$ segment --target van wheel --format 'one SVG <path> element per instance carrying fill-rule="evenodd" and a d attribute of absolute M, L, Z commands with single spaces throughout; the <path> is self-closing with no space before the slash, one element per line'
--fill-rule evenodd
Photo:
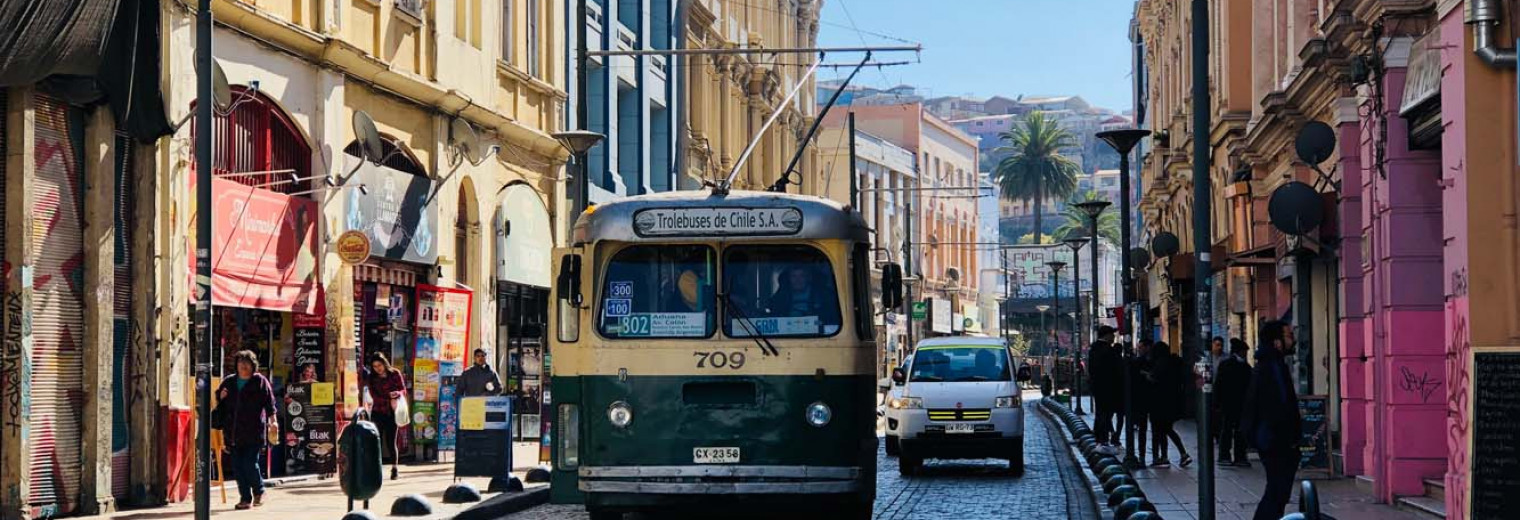
<path fill-rule="evenodd" d="M 903 476 L 911 476 L 917 474 L 921 469 L 923 463 L 923 459 L 915 454 L 899 448 L 899 473 Z"/>
<path fill-rule="evenodd" d="M 589 514 L 591 520 L 622 520 L 623 514 L 618 512 L 600 511 L 591 511 Z"/>
<path fill-rule="evenodd" d="M 885 438 L 885 452 L 887 456 L 895 457 L 900 455 L 900 441 L 898 436 L 887 435 Z"/>
<path fill-rule="evenodd" d="M 1024 449 L 1023 438 L 1021 437 L 1016 439 L 1010 450 L 1008 458 L 1010 472 L 1017 476 L 1023 475 L 1025 467 L 1024 458 Z"/>

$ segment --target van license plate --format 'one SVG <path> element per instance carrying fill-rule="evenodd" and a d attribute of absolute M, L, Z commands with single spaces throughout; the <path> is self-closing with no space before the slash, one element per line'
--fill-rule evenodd
<path fill-rule="evenodd" d="M 974 433 L 975 429 L 975 424 L 950 424 L 946 426 L 946 432 L 950 434 L 959 434 Z"/>
<path fill-rule="evenodd" d="M 693 450 L 694 463 L 699 464 L 719 464 L 738 463 L 740 460 L 740 448 L 734 447 L 698 447 Z"/>

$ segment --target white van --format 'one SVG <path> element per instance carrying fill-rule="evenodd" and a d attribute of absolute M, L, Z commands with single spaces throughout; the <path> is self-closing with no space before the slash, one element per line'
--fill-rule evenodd
<path fill-rule="evenodd" d="M 1023 416 L 1021 390 L 1018 383 L 1029 379 L 1029 374 L 1015 366 L 1006 344 L 1001 338 L 962 337 L 937 338 L 921 341 L 904 367 L 893 370 L 894 385 L 888 405 L 886 441 L 889 451 L 898 454 L 900 472 L 906 476 L 916 473 L 926 458 L 1006 458 L 1015 474 L 1023 472 Z"/>

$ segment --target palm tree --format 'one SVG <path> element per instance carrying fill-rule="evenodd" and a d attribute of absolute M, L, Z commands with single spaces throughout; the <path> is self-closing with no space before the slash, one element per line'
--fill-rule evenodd
<path fill-rule="evenodd" d="M 1075 191 L 1080 168 L 1074 160 L 1060 154 L 1062 150 L 1076 145 L 1074 136 L 1058 125 L 1056 120 L 1038 112 L 1032 112 L 1010 131 L 1001 133 L 1000 138 L 1005 144 L 994 150 L 994 154 L 1007 153 L 1007 157 L 998 163 L 994 175 L 1004 197 L 1009 200 L 1023 200 L 1033 204 L 1035 212 L 1035 243 L 1041 242 L 1043 218 L 1043 201 L 1048 197 L 1066 197 Z"/>
<path fill-rule="evenodd" d="M 1078 203 L 1090 201 L 1106 200 L 1093 191 L 1088 191 L 1074 196 L 1066 202 L 1066 206 L 1061 214 L 1063 220 L 1059 227 L 1053 231 L 1053 235 L 1063 238 L 1078 236 L 1088 236 L 1090 223 L 1089 219 L 1085 212 L 1074 206 Z M 1121 226 L 1118 212 L 1111 209 L 1101 213 L 1098 219 L 1098 235 L 1103 239 L 1115 244 L 1119 243 Z"/>

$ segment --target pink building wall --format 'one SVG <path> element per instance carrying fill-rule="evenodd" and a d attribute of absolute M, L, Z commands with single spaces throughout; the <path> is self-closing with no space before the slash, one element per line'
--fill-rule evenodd
<path fill-rule="evenodd" d="M 1471 357 L 1471 342 L 1467 284 L 1468 244 L 1467 172 L 1465 159 L 1467 155 L 1466 92 L 1463 83 L 1466 76 L 1470 53 L 1461 9 L 1454 9 L 1440 21 L 1443 47 L 1441 62 L 1443 66 L 1442 87 L 1443 125 L 1441 183 L 1444 208 L 1443 225 L 1445 275 L 1442 279 L 1444 283 L 1443 352 L 1447 357 L 1442 392 L 1445 399 L 1442 443 L 1449 450 L 1444 475 L 1447 519 L 1466 520 L 1468 511 L 1468 476 L 1470 469 L 1468 442 L 1469 414 L 1469 391 L 1468 364 Z"/>
<path fill-rule="evenodd" d="M 1342 368 L 1347 398 L 1343 446 L 1361 446 L 1360 455 L 1348 455 L 1348 472 L 1352 462 L 1375 481 L 1374 490 L 1379 499 L 1389 501 L 1398 496 L 1423 494 L 1422 479 L 1439 477 L 1446 465 L 1444 392 L 1429 383 L 1442 380 L 1445 373 L 1442 203 L 1440 191 L 1432 189 L 1442 174 L 1441 152 L 1408 149 L 1406 121 L 1397 114 L 1402 95 L 1406 66 L 1397 49 L 1390 53 L 1383 85 L 1382 117 L 1362 117 L 1359 136 L 1360 185 L 1344 184 L 1343 190 L 1360 190 L 1359 208 L 1364 257 L 1351 270 L 1361 270 L 1361 321 L 1349 320 L 1340 324 L 1348 336 L 1343 341 L 1345 353 L 1368 361 L 1349 363 Z M 1376 141 L 1385 135 L 1382 171 L 1377 170 Z M 1362 114 L 1377 114 L 1371 101 L 1362 105 Z M 1386 132 L 1381 132 L 1379 120 L 1387 122 Z"/>
<path fill-rule="evenodd" d="M 1365 310 L 1363 260 L 1363 227 L 1362 189 L 1364 176 L 1362 158 L 1362 134 L 1358 106 L 1353 98 L 1343 98 L 1337 106 L 1337 139 L 1341 160 L 1338 166 L 1342 176 L 1342 190 L 1338 211 L 1338 229 L 1345 230 L 1338 252 L 1342 309 L 1338 326 L 1339 337 L 1341 416 L 1343 471 L 1349 475 L 1368 474 L 1366 450 L 1371 426 L 1369 412 L 1371 396 L 1367 390 L 1368 351 L 1365 330 Z"/>

